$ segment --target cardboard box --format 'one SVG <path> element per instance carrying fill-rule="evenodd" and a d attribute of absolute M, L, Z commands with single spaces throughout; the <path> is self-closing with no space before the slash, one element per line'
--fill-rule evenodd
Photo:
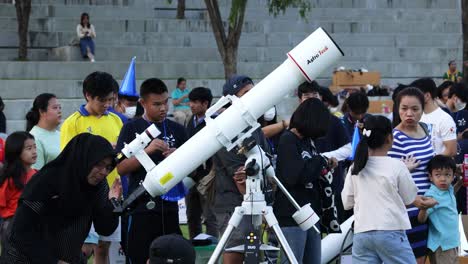
<path fill-rule="evenodd" d="M 390 97 L 368 97 L 369 99 L 369 106 L 368 113 L 375 114 L 387 114 L 392 113 L 393 109 L 393 102 Z"/>
<path fill-rule="evenodd" d="M 335 94 L 339 92 L 343 89 L 359 89 L 366 86 L 368 84 L 375 86 L 380 84 L 381 77 L 380 72 L 358 72 L 340 71 L 333 74 L 332 80 L 332 84 L 329 89 Z"/>

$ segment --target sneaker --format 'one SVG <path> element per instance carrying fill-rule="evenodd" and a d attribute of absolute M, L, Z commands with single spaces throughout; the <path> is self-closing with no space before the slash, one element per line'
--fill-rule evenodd
<path fill-rule="evenodd" d="M 91 58 L 91 62 L 95 62 L 95 61 L 94 57 L 92 60 Z"/>

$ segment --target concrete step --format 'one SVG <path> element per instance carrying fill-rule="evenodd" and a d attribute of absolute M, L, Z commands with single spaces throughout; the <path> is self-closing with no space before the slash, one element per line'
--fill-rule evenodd
<path fill-rule="evenodd" d="M 313 20 L 307 22 L 302 20 L 276 20 L 272 19 L 266 20 L 246 20 L 243 27 L 243 32 L 248 33 L 291 32 L 310 32 L 314 29 L 320 26 L 324 28 L 330 33 L 430 33 L 434 32 L 457 33 L 461 33 L 461 23 L 458 21 L 441 20 L 411 21 L 401 20 L 397 18 L 393 21 L 366 21 L 358 17 L 351 21 L 341 21 L 336 22 L 332 17 L 325 20 Z M 212 32 L 211 22 L 204 20 L 186 19 L 182 20 L 172 19 L 115 19 L 96 19 L 92 21 L 99 37 L 100 32 L 113 32 L 117 34 L 125 32 Z M 29 24 L 30 31 L 49 32 L 75 32 L 77 23 L 77 19 L 67 18 L 31 18 Z M 17 28 L 16 18 L 0 18 L 0 31 L 15 31 Z"/>
<path fill-rule="evenodd" d="M 459 22 L 460 18 L 460 11 L 457 9 L 434 9 L 422 8 L 404 9 L 396 8 L 392 9 L 388 8 L 356 8 L 347 10 L 343 13 L 343 8 L 324 8 L 318 7 L 311 10 L 307 17 L 322 21 L 328 21 L 331 17 L 335 22 L 346 21 L 354 21 L 358 18 L 365 17 L 365 21 L 414 21 L 429 20 L 440 21 Z M 31 16 L 33 18 L 71 18 L 76 17 L 75 22 L 78 22 L 80 13 L 85 12 L 89 13 L 93 22 L 96 17 L 100 19 L 112 19 L 116 18 L 123 19 L 168 19 L 175 18 L 176 14 L 176 10 L 154 10 L 154 8 L 136 7 L 102 6 L 89 5 L 85 6 L 53 5 L 33 5 Z M 246 10 L 245 20 L 260 19 L 268 19 L 296 21 L 298 18 L 299 10 L 296 8 L 288 8 L 285 13 L 275 17 L 270 14 L 267 8 L 255 6 Z M 5 17 L 16 18 L 16 14 L 15 7 L 10 4 L 0 4 L 0 17 Z M 194 11 L 186 10 L 186 17 L 189 19 L 208 19 L 207 11 Z M 222 17 L 227 18 L 231 9 L 226 7 L 221 9 Z M 164 8 L 172 5 L 158 6 Z"/>
<path fill-rule="evenodd" d="M 435 32 L 430 34 L 426 33 L 402 33 L 335 33 L 330 35 L 342 46 L 357 47 L 427 47 L 442 48 L 457 47 L 462 44 L 462 36 L 460 32 L 455 33 Z M 96 47 L 129 46 L 185 47 L 217 47 L 213 33 L 211 32 L 164 33 L 150 32 L 128 32 L 119 34 L 108 32 L 101 32 L 95 40 Z M 240 40 L 240 47 L 279 47 L 288 46 L 293 47 L 311 33 L 315 28 L 311 28 L 309 32 L 300 33 L 296 32 L 270 33 L 242 33 Z M 39 32 L 31 31 L 28 38 L 29 46 L 37 48 L 53 47 L 57 47 L 69 45 L 76 38 L 76 33 L 72 32 Z M 2 31 L 0 38 L 0 47 L 18 47 L 18 35 L 16 31 Z"/>
<path fill-rule="evenodd" d="M 164 18 L 171 19 L 176 17 L 176 10 L 156 10 L 153 8 L 138 7 L 118 6 L 107 6 L 85 5 L 80 6 L 64 5 L 32 5 L 30 18 L 47 18 L 51 17 L 62 18 L 71 18 L 76 17 L 76 21 L 78 24 L 81 13 L 85 12 L 89 14 L 92 22 L 95 17 L 104 18 L 116 18 L 114 17 L 129 19 L 135 18 L 144 19 Z M 16 13 L 15 6 L 8 4 L 0 4 L 0 17 L 16 18 Z M 206 11 L 200 10 L 187 10 L 185 13 L 186 18 L 191 19 L 204 19 L 208 17 Z"/>
<path fill-rule="evenodd" d="M 126 6 L 131 5 L 137 0 L 34 0 L 32 4 L 39 5 L 78 5 L 76 6 L 85 5 L 107 5 Z M 7 4 L 11 4 L 14 0 L 0 0 L 0 3 Z"/>
<path fill-rule="evenodd" d="M 58 98 L 77 99 L 83 98 L 82 89 L 82 80 L 19 80 L 0 80 L 0 93 L 2 98 L 7 100 L 26 99 L 30 99 L 41 93 L 46 93 L 46 92 L 55 94 Z M 213 94 L 213 96 L 218 97 L 222 95 L 222 87 L 225 83 L 225 79 L 188 79 L 187 85 L 190 89 L 201 86 L 210 88 Z M 170 91 L 176 88 L 176 79 L 163 79 Z M 138 88 L 145 79 L 137 79 L 137 86 Z M 121 79 L 117 79 L 119 83 L 121 83 Z M 254 82 L 258 82 L 258 79 L 254 79 Z"/>
<path fill-rule="evenodd" d="M 99 61 L 95 63 L 82 62 L 0 62 L 0 79 L 34 79 L 57 80 L 82 79 L 90 73 L 94 71 L 105 71 L 114 75 L 118 79 L 122 79 L 128 67 L 128 61 L 111 63 Z M 175 79 L 182 76 L 199 79 L 201 75 L 203 79 L 220 79 L 224 78 L 224 72 L 222 63 L 212 62 L 192 63 L 194 62 L 171 62 L 151 63 L 137 62 L 137 79 L 144 79 L 152 77 L 156 77 L 164 79 Z M 262 78 L 279 65 L 278 63 L 242 63 L 238 65 L 239 72 L 248 73 L 254 78 Z"/>
<path fill-rule="evenodd" d="M 28 49 L 28 60 L 33 61 L 43 61 L 48 60 L 49 53 L 49 49 L 41 49 L 31 48 L 33 49 Z M 0 61 L 12 61 L 17 60 L 18 56 L 18 49 L 16 48 L 0 48 Z"/>
<path fill-rule="evenodd" d="M 17 131 L 25 130 L 26 120 L 25 122 L 24 116 L 31 106 L 32 104 L 32 100 L 15 100 L 13 101 L 5 100 L 5 114 L 7 118 L 7 133 L 11 133 Z M 281 119 L 286 118 L 290 118 L 293 112 L 296 108 L 298 104 L 298 99 L 294 96 L 286 96 L 277 106 L 277 111 L 278 115 Z M 81 99 L 58 99 L 62 105 L 62 116 L 64 121 L 67 117 L 78 109 L 80 105 L 85 103 L 85 101 Z M 173 107 L 171 103 L 169 103 L 169 118 L 171 118 L 171 114 L 173 111 Z M 15 107 L 20 105 L 25 111 Z M 15 111 L 9 111 L 10 107 L 16 109 Z M 215 101 L 220 97 L 215 97 L 214 100 Z"/>
<path fill-rule="evenodd" d="M 43 79 L 47 80 L 52 79 L 58 80 L 81 79 L 93 71 L 106 71 L 121 79 L 128 68 L 128 62 L 119 62 L 111 63 L 98 61 L 97 63 L 82 62 L 0 62 L 0 79 Z M 140 62 L 136 65 L 137 79 L 143 79 L 154 77 L 158 77 L 164 79 L 174 79 L 181 76 L 191 79 L 220 79 L 224 78 L 224 72 L 222 63 L 212 62 L 203 62 L 199 63 L 187 62 L 170 62 L 152 63 Z M 380 71 L 383 77 L 399 78 L 404 77 L 431 76 L 437 76 L 443 74 L 446 70 L 446 62 L 405 62 L 407 61 L 395 62 L 389 61 L 349 62 L 341 61 L 337 66 L 342 66 L 353 69 L 364 67 L 370 70 Z M 238 65 L 238 73 L 247 73 L 253 78 L 262 78 L 268 74 L 280 64 L 278 63 L 247 63 L 241 62 Z M 334 66 L 324 70 L 320 77 L 326 77 L 330 75 L 334 68 Z"/>
<path fill-rule="evenodd" d="M 82 99 L 82 80 L 23 80 L 17 79 L 15 80 L 0 80 L 0 94 L 4 100 L 32 99 L 40 93 L 54 93 L 58 98 L 69 99 Z M 190 89 L 201 86 L 206 87 L 211 89 L 213 96 L 218 97 L 222 96 L 222 88 L 225 82 L 225 79 L 188 79 L 187 84 Z M 398 83 L 409 84 L 416 78 L 425 76 L 417 76 L 410 78 L 396 77 L 382 78 L 380 84 L 395 87 Z M 176 85 L 176 79 L 163 79 L 170 91 L 172 91 Z M 331 85 L 331 79 L 326 77 L 325 78 L 316 79 L 321 85 L 326 86 Z M 139 78 L 137 81 L 137 87 L 139 87 L 144 80 Z M 258 83 L 261 79 L 253 79 L 254 83 Z M 432 77 L 440 78 L 440 74 L 436 74 Z M 119 78 L 118 80 L 119 84 L 121 81 Z M 442 81 L 440 79 L 439 85 Z"/>
<path fill-rule="evenodd" d="M 411 8 L 437 8 L 460 9 L 460 2 L 457 0 L 414 0 L 410 1 L 404 0 L 394 0 L 390 1 L 386 0 L 355 0 L 351 1 L 347 0 L 329 0 L 325 1 L 321 0 L 310 0 L 312 8 L 340 8 L 344 9 L 355 8 L 402 8 L 406 9 Z M 102 6 L 121 6 L 144 7 L 168 7 L 166 6 L 177 7 L 177 1 L 173 1 L 169 5 L 167 0 L 34 0 L 34 4 L 41 5 L 56 5 L 79 6 L 87 5 Z M 267 8 L 267 0 L 250 0 L 247 4 L 247 8 L 263 7 Z M 205 4 L 203 0 L 186 0 L 186 6 L 197 8 L 206 8 Z M 232 0 L 218 0 L 221 9 L 230 7 Z M 12 0 L 0 0 L 0 3 L 10 4 Z"/>
<path fill-rule="evenodd" d="M 5 115 L 9 121 L 14 120 L 25 120 L 25 116 L 27 112 L 31 109 L 34 98 L 29 99 L 22 99 L 8 100 L 4 100 L 5 106 L 4 111 Z M 65 119 L 67 117 L 79 108 L 79 106 L 85 103 L 85 99 L 65 99 L 61 98 L 60 100 L 62 107 L 62 115 Z M 21 129 L 24 130 L 24 127 Z"/>
<path fill-rule="evenodd" d="M 216 47 L 209 48 L 175 47 L 177 48 L 163 47 L 143 47 L 135 46 L 103 47 L 96 48 L 96 59 L 100 61 L 128 61 L 131 57 L 136 56 L 140 62 L 221 62 L 221 58 Z M 462 57 L 462 48 L 407 48 L 385 47 L 370 47 L 364 48 L 348 47 L 344 46 L 342 49 L 346 55 L 342 61 L 361 61 L 365 62 L 376 61 L 405 61 L 432 62 L 448 61 L 452 58 Z M 292 47 L 287 46 L 285 47 L 240 47 L 238 50 L 238 62 L 275 62 L 280 63 L 285 60 L 285 55 Z M 79 47 L 75 46 L 65 46 L 51 49 L 47 60 L 52 61 L 83 61 Z"/>
<path fill-rule="evenodd" d="M 457 0 L 413 0 L 409 1 L 405 0 L 394 0 L 390 1 L 386 0 L 355 0 L 351 1 L 347 0 L 310 0 L 312 8 L 319 7 L 342 8 L 451 8 L 455 9 L 460 7 L 460 2 Z M 49 5 L 93 5 L 128 6 L 168 6 L 168 0 L 34 0 L 34 4 Z M 269 0 L 251 0 L 247 2 L 248 7 L 262 6 L 266 6 Z M 204 7 L 205 5 L 203 0 L 186 0 L 186 5 L 193 7 Z M 222 7 L 231 5 L 232 0 L 219 0 L 219 6 Z M 0 0 L 0 3 L 11 3 L 11 0 Z M 177 1 L 173 0 L 170 5 L 174 7 L 177 5 Z"/>

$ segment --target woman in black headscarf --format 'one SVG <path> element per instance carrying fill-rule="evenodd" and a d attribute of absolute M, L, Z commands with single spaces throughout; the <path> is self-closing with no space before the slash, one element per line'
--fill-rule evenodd
<path fill-rule="evenodd" d="M 109 199 L 114 198 L 119 198 L 121 194 L 121 187 L 118 181 L 109 189 L 106 178 L 116 165 L 113 149 L 110 143 L 102 137 L 85 133 L 78 135 L 71 140 L 59 156 L 41 169 L 27 184 L 20 199 L 12 227 L 10 238 L 10 246 L 2 255 L 2 263 L 39 263 L 43 264 L 72 263 L 80 263 L 82 259 L 81 247 L 88 233 L 93 222 L 97 232 L 102 235 L 111 235 L 118 225 L 118 216 L 113 214 L 113 206 Z"/>

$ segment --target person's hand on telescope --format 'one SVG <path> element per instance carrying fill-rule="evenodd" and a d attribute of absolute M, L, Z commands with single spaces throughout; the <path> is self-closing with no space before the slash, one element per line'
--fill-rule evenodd
<path fill-rule="evenodd" d="M 240 166 L 234 174 L 233 179 L 235 182 L 236 186 L 240 193 L 244 195 L 246 192 L 246 173 L 245 168 L 243 165 L 241 168 Z"/>
<path fill-rule="evenodd" d="M 159 151 L 163 153 L 169 150 L 169 145 L 168 147 L 167 143 L 160 139 L 155 139 L 150 142 L 150 143 L 145 149 L 146 153 L 148 154 L 152 154 L 156 152 L 157 151 Z"/>
<path fill-rule="evenodd" d="M 238 184 L 244 184 L 246 179 L 246 173 L 245 168 L 243 165 L 241 168 L 240 166 L 236 172 L 235 172 L 233 177 L 234 181 Z"/>
<path fill-rule="evenodd" d="M 122 193 L 122 186 L 121 182 L 119 178 L 116 178 L 116 179 L 112 185 L 109 191 L 109 199 L 113 198 L 118 199 L 121 197 Z"/>
<path fill-rule="evenodd" d="M 173 153 L 176 149 L 177 148 L 171 148 L 167 149 L 167 150 L 163 152 L 163 156 L 166 157 L 167 157 Z"/>

